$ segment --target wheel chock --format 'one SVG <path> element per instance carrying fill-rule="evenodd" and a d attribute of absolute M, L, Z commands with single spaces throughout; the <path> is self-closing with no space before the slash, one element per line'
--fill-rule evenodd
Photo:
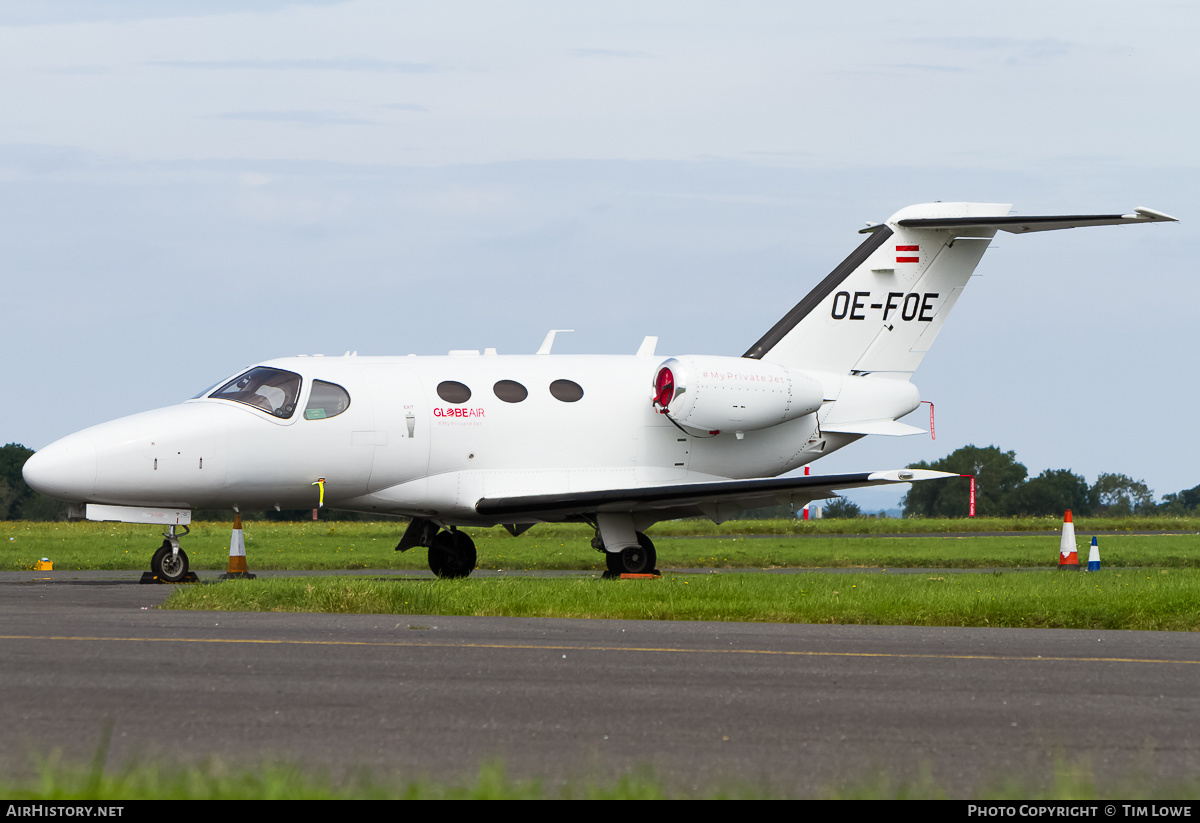
<path fill-rule="evenodd" d="M 171 581 L 164 580 L 158 577 L 149 571 L 145 571 L 142 576 L 139 583 L 144 584 L 172 584 Z M 176 583 L 196 583 L 200 581 L 195 572 L 189 570 L 180 581 Z"/>

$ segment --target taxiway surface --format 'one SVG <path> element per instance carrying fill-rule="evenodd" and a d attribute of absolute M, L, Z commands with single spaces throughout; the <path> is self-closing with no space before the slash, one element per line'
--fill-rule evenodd
<path fill-rule="evenodd" d="M 1193 778 L 1200 770 L 1200 635 L 1181 633 L 932 628 L 417 616 L 183 612 L 158 610 L 168 587 L 137 585 L 132 574 L 53 575 L 48 581 L 7 572 L 0 580 L 0 764 L 9 774 L 32 771 L 34 757 L 57 749 L 76 762 L 89 762 L 106 721 L 113 723 L 109 764 L 158 759 L 190 763 L 212 757 L 252 766 L 277 759 L 340 772 L 350 768 L 448 781 L 470 780 L 484 762 L 501 762 L 510 776 L 563 780 L 604 779 L 649 769 L 670 785 L 699 790 L 746 783 L 800 796 L 869 782 L 884 774 L 899 782 L 925 773 L 954 797 L 1013 776 L 1048 778 L 1056 757 L 1085 766 L 1100 780 Z"/>

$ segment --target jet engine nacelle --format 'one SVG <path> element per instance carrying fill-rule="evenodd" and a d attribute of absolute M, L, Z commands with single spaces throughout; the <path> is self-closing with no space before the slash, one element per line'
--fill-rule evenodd
<path fill-rule="evenodd" d="M 816 412 L 823 403 L 822 384 L 805 374 L 776 363 L 746 358 L 710 356 L 706 357 L 685 356 L 666 360 L 656 369 L 653 388 L 653 403 L 656 410 L 682 426 L 705 431 L 750 431 L 763 429 Z"/>

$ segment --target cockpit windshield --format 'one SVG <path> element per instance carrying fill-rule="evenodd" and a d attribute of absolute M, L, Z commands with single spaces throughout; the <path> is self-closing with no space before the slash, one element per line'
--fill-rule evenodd
<path fill-rule="evenodd" d="M 273 368 L 260 366 L 246 372 L 223 386 L 209 396 L 216 399 L 225 399 L 247 404 L 263 410 L 279 418 L 288 419 L 293 415 L 301 385 L 301 376 L 291 372 Z"/>

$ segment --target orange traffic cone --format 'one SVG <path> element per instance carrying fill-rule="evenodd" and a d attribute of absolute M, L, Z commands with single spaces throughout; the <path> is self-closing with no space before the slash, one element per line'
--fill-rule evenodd
<path fill-rule="evenodd" d="M 221 579 L 254 579 L 255 575 L 248 572 L 246 561 L 244 541 L 240 513 L 236 513 L 231 539 L 228 568 L 227 573 L 221 575 Z"/>
<path fill-rule="evenodd" d="M 1075 541 L 1075 534 L 1071 511 L 1067 509 L 1065 516 L 1060 544 L 1058 569 L 1063 570 L 1080 570 Z"/>

